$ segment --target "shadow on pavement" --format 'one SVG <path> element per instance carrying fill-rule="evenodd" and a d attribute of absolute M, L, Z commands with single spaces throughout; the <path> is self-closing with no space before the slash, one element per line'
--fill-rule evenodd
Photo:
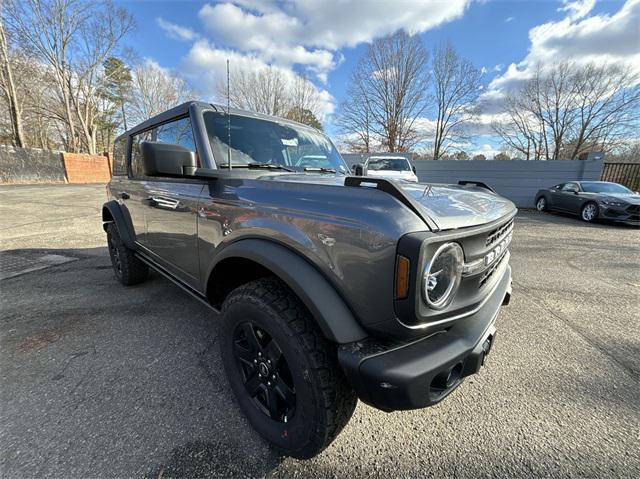
<path fill-rule="evenodd" d="M 106 248 L 54 250 L 19 250 L 21 257 L 28 258 L 51 253 L 79 259 L 0 281 L 3 314 L 0 323 L 0 439 L 3 445 L 0 468 L 4 477 L 48 476 L 59 477 L 238 477 L 263 477 L 283 460 L 251 429 L 236 404 L 221 364 L 217 342 L 218 327 L 216 314 L 154 272 L 146 283 L 126 289 L 115 280 Z"/>

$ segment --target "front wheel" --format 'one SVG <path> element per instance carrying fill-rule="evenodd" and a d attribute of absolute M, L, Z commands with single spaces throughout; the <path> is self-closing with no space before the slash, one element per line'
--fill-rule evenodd
<path fill-rule="evenodd" d="M 117 227 L 115 223 L 109 223 L 107 226 L 107 240 L 110 257 L 116 278 L 124 285 L 128 286 L 137 284 L 145 281 L 148 275 L 148 266 L 135 256 L 134 251 L 130 249 L 125 245 L 120 236 Z"/>
<path fill-rule="evenodd" d="M 230 383 L 242 410 L 256 431 L 286 454 L 298 458 L 309 458 L 315 456 L 331 443 L 350 419 L 357 401 L 356 395 L 347 383 L 337 361 L 336 347 L 324 338 L 317 325 L 296 296 L 283 284 L 275 278 L 263 278 L 239 287 L 228 296 L 222 307 L 223 318 L 221 351 L 223 361 Z"/>
<path fill-rule="evenodd" d="M 598 208 L 596 204 L 592 202 L 589 202 L 582 207 L 581 212 L 581 218 L 586 222 L 593 222 L 597 218 L 598 212 Z"/>
<path fill-rule="evenodd" d="M 547 205 L 546 198 L 543 196 L 539 198 L 538 199 L 536 203 L 536 209 L 541 212 L 547 210 Z"/>

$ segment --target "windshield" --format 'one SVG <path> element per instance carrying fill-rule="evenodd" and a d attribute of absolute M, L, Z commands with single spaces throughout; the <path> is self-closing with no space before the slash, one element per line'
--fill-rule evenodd
<path fill-rule="evenodd" d="M 410 171 L 410 166 L 408 162 L 405 158 L 370 158 L 367 163 L 367 169 L 372 170 L 382 170 L 405 171 Z"/>
<path fill-rule="evenodd" d="M 229 128 L 229 117 L 224 113 L 204 112 L 204 121 L 214 157 L 218 167 L 223 167 L 227 164 L 230 144 L 231 165 L 239 166 L 253 164 L 279 165 L 295 171 L 316 170 L 333 170 L 340 174 L 349 174 L 348 167 L 331 142 L 325 135 L 313 129 L 285 122 L 281 123 L 238 115 L 231 115 Z"/>
<path fill-rule="evenodd" d="M 632 191 L 625 187 L 621 185 L 616 183 L 600 182 L 582 182 L 581 185 L 584 192 L 595 193 L 603 193 L 626 194 L 632 194 Z"/>

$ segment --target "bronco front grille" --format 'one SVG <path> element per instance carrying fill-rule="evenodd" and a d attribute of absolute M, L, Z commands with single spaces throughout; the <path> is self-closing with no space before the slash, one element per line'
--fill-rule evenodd
<path fill-rule="evenodd" d="M 487 247 L 497 242 L 503 238 L 513 227 L 513 219 L 505 224 L 491 231 L 488 235 L 485 243 Z"/>
<path fill-rule="evenodd" d="M 496 263 L 481 275 L 479 283 L 479 288 L 481 288 L 488 282 L 491 277 L 495 272 L 502 264 L 508 256 L 508 249 Z"/>

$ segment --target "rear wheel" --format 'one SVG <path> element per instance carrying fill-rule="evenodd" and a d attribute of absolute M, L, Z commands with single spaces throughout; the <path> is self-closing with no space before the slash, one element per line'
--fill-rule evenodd
<path fill-rule="evenodd" d="M 581 217 L 584 221 L 589 222 L 593 222 L 597 218 L 598 212 L 598 208 L 596 204 L 592 202 L 589 202 L 582 207 L 581 212 Z"/>
<path fill-rule="evenodd" d="M 538 198 L 536 202 L 536 209 L 541 212 L 547 210 L 547 204 L 546 199 L 543 195 L 542 197 Z"/>
<path fill-rule="evenodd" d="M 356 395 L 347 383 L 337 361 L 336 347 L 326 339 L 297 297 L 283 284 L 275 278 L 263 278 L 239 287 L 228 296 L 223 305 L 222 359 L 231 385 L 242 410 L 256 431 L 286 454 L 299 458 L 311 458 L 330 444 L 349 421 L 357 401 Z"/>
<path fill-rule="evenodd" d="M 136 257 L 133 250 L 129 249 L 124 243 L 121 238 L 114 222 L 107 225 L 107 237 L 109 253 L 116 278 L 123 284 L 128 286 L 137 284 L 145 281 L 148 276 L 148 266 Z"/>

